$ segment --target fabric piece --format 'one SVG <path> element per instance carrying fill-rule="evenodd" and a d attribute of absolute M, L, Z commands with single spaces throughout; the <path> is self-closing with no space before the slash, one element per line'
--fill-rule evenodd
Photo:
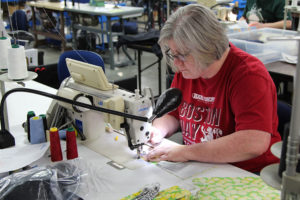
<path fill-rule="evenodd" d="M 162 191 L 157 194 L 157 196 L 152 200 L 187 200 L 192 199 L 191 192 L 182 188 L 178 186 L 173 186 Z M 144 190 L 141 190 L 137 192 L 126 197 L 121 199 L 122 200 L 132 200 L 137 199 L 137 195 L 138 197 L 142 192 Z"/>
<path fill-rule="evenodd" d="M 237 163 L 232 163 L 236 166 L 252 172 L 258 172 L 267 165 L 272 163 L 279 162 L 279 159 L 275 158 L 269 150 L 272 144 L 281 140 L 280 136 L 277 130 L 278 120 L 276 109 L 277 105 L 276 101 L 277 97 L 276 89 L 271 77 L 262 62 L 253 56 L 237 48 L 231 44 L 231 49 L 222 67 L 216 75 L 211 78 L 207 79 L 200 78 L 196 79 L 185 79 L 181 73 L 176 73 L 171 86 L 182 90 L 182 103 L 177 109 L 169 114 L 180 120 L 180 124 L 184 142 L 187 145 L 210 141 L 230 134 L 237 131 L 244 130 L 259 130 L 267 132 L 271 134 L 271 140 L 268 151 L 256 158 L 250 160 Z"/>
<path fill-rule="evenodd" d="M 146 186 L 145 189 L 144 187 L 140 194 L 135 197 L 134 200 L 151 200 L 155 198 L 155 195 L 156 197 L 158 193 L 160 188 L 160 184 L 157 183 L 150 186 Z"/>
<path fill-rule="evenodd" d="M 221 200 L 254 200 L 252 199 L 259 200 L 280 200 L 280 191 L 277 190 L 270 187 L 263 182 L 261 178 L 257 177 L 212 177 L 208 178 L 205 177 L 201 178 L 197 178 L 193 179 L 193 183 L 201 189 L 196 193 L 195 199 L 208 200 L 216 199 Z"/>

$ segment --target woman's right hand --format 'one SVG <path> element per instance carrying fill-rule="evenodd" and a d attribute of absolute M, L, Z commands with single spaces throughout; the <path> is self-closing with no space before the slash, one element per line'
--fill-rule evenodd
<path fill-rule="evenodd" d="M 160 144 L 164 137 L 161 131 L 157 128 L 153 126 L 152 125 L 150 132 L 151 130 L 150 134 L 150 138 L 149 143 L 152 143 L 150 144 L 155 145 Z"/>
<path fill-rule="evenodd" d="M 155 146 L 161 143 L 164 137 L 170 137 L 179 127 L 179 121 L 173 116 L 167 114 L 163 116 L 154 120 L 152 124 L 152 126 L 150 130 L 150 138 L 149 143 Z"/>

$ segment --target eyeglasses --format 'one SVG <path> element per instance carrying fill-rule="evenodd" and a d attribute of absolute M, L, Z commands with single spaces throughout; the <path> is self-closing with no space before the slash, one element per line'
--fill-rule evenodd
<path fill-rule="evenodd" d="M 189 52 L 185 54 L 177 54 L 175 55 L 170 52 L 170 48 L 166 50 L 165 53 L 165 54 L 168 58 L 169 59 L 172 61 L 174 61 L 175 58 L 181 61 L 181 62 L 185 62 L 186 56 L 187 56 L 191 53 Z"/>

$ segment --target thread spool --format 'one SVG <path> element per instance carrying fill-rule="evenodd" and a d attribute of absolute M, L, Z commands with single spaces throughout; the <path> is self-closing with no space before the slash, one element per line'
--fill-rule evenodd
<path fill-rule="evenodd" d="M 62 154 L 61 146 L 60 143 L 60 139 L 58 133 L 58 129 L 56 127 L 52 127 L 51 129 L 50 127 L 50 144 L 51 160 L 52 162 L 61 161 L 63 159 Z"/>
<path fill-rule="evenodd" d="M 44 114 L 40 114 L 39 117 L 41 117 L 43 120 L 43 124 L 45 132 L 48 128 L 47 129 L 48 125 L 47 127 L 47 122 L 46 115 Z"/>
<path fill-rule="evenodd" d="M 11 47 L 11 43 L 9 38 L 5 37 L 0 37 L 0 47 L 1 51 L 0 56 L 0 70 L 7 70 L 8 68 L 8 49 L 12 48 Z"/>
<path fill-rule="evenodd" d="M 27 134 L 28 140 L 30 143 L 30 118 L 34 117 L 35 115 L 34 111 L 28 111 L 27 116 Z"/>
<path fill-rule="evenodd" d="M 45 135 L 45 139 L 47 142 L 47 137 L 46 132 L 48 128 L 46 127 L 48 127 L 47 124 L 46 115 L 44 114 L 40 114 L 39 117 L 42 118 L 44 130 Z"/>
<path fill-rule="evenodd" d="M 73 159 L 78 157 L 78 152 L 77 147 L 76 136 L 75 131 L 73 127 L 69 127 L 67 130 L 66 135 L 67 152 L 67 159 L 70 160 L 68 159 Z"/>
<path fill-rule="evenodd" d="M 30 120 L 30 143 L 33 144 L 37 144 L 41 143 L 46 142 L 46 140 L 44 128 L 43 123 L 43 119 L 37 116 L 35 117 L 31 117 Z"/>
<path fill-rule="evenodd" d="M 27 65 L 26 60 L 25 51 L 24 47 L 16 44 L 14 44 L 11 49 L 8 49 L 8 79 L 15 80 L 19 80 L 26 79 L 28 76 Z"/>

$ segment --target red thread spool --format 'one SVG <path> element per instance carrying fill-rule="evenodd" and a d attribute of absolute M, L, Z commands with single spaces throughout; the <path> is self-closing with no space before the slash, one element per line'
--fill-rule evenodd
<path fill-rule="evenodd" d="M 67 129 L 66 136 L 67 152 L 67 159 L 70 160 L 68 159 L 73 159 L 78 157 L 78 152 L 77 147 L 76 136 L 74 128 L 70 127 Z"/>
<path fill-rule="evenodd" d="M 62 152 L 61 148 L 59 135 L 58 133 L 58 129 L 55 127 L 51 128 L 50 129 L 50 144 L 51 160 L 52 162 L 59 161 L 61 161 L 63 159 Z"/>

